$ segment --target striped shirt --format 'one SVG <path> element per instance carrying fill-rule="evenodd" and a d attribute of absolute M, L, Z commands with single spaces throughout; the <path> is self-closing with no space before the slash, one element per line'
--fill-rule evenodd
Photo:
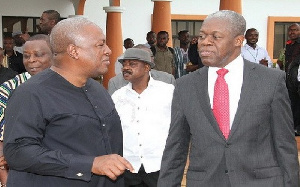
<path fill-rule="evenodd" d="M 9 80 L 0 85 L 0 141 L 3 141 L 3 133 L 5 124 L 4 115 L 5 110 L 7 105 L 7 102 L 12 92 L 21 84 L 28 80 L 31 76 L 28 72 L 24 72 L 24 73 L 19 74 L 12 79 Z"/>

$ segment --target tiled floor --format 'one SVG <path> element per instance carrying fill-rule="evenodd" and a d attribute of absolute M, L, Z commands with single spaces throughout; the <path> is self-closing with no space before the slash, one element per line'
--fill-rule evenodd
<path fill-rule="evenodd" d="M 300 136 L 298 137 L 296 137 L 298 152 L 298 156 L 299 162 L 300 164 Z M 184 174 L 182 182 L 181 187 L 186 187 L 186 172 L 188 164 L 188 161 L 187 164 Z"/>

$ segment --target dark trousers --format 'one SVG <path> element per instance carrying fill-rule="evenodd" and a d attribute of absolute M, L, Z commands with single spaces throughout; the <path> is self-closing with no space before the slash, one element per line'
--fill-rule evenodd
<path fill-rule="evenodd" d="M 159 175 L 159 171 L 150 173 L 146 173 L 144 169 L 143 164 L 137 173 L 131 173 L 131 172 L 126 170 L 124 174 L 125 183 L 125 187 L 157 187 L 157 183 Z"/>

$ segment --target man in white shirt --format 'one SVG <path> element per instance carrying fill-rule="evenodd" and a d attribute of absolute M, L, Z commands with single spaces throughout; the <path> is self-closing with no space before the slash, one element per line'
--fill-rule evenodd
<path fill-rule="evenodd" d="M 243 58 L 251 62 L 252 62 L 264 65 L 268 67 L 273 67 L 273 63 L 270 57 L 269 56 L 267 51 L 263 48 L 257 45 L 258 40 L 259 36 L 259 32 L 254 28 L 251 28 L 247 30 L 245 35 L 246 43 L 242 48 L 241 53 Z"/>
<path fill-rule="evenodd" d="M 151 77 L 150 72 L 151 68 L 155 65 L 151 60 L 150 53 L 145 50 L 136 48 L 130 48 L 125 51 L 123 58 L 118 60 L 124 65 L 122 71 L 125 80 L 130 81 L 127 85 L 115 91 L 112 97 L 121 120 L 123 132 L 123 156 L 134 166 L 134 173 L 127 171 L 125 174 L 125 186 L 141 186 L 156 187 L 161 163 L 161 160 L 167 137 L 171 118 L 171 104 L 173 93 L 174 85 L 155 80 Z"/>

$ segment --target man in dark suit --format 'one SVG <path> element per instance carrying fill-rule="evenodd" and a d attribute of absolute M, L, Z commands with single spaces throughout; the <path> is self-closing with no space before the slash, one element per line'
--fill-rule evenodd
<path fill-rule="evenodd" d="M 299 167 L 296 144 L 294 135 L 291 109 L 283 73 L 242 59 L 240 54 L 247 22 L 241 15 L 229 10 L 223 10 L 210 15 L 205 19 L 201 28 L 198 43 L 199 54 L 205 67 L 196 71 L 177 80 L 174 92 L 170 130 L 163 156 L 158 185 L 160 187 L 172 187 L 180 185 L 189 149 L 189 167 L 187 172 L 186 181 L 188 187 L 212 187 L 216 186 L 229 187 L 299 187 Z M 223 90 L 222 94 L 226 93 L 229 98 L 225 99 L 228 103 L 223 106 L 217 106 L 223 102 L 214 100 L 220 95 L 219 90 Z M 227 73 L 222 79 L 216 73 L 225 69 Z M 218 114 L 217 111 L 225 105 L 229 108 Z M 225 89 L 216 88 L 221 84 Z"/>

